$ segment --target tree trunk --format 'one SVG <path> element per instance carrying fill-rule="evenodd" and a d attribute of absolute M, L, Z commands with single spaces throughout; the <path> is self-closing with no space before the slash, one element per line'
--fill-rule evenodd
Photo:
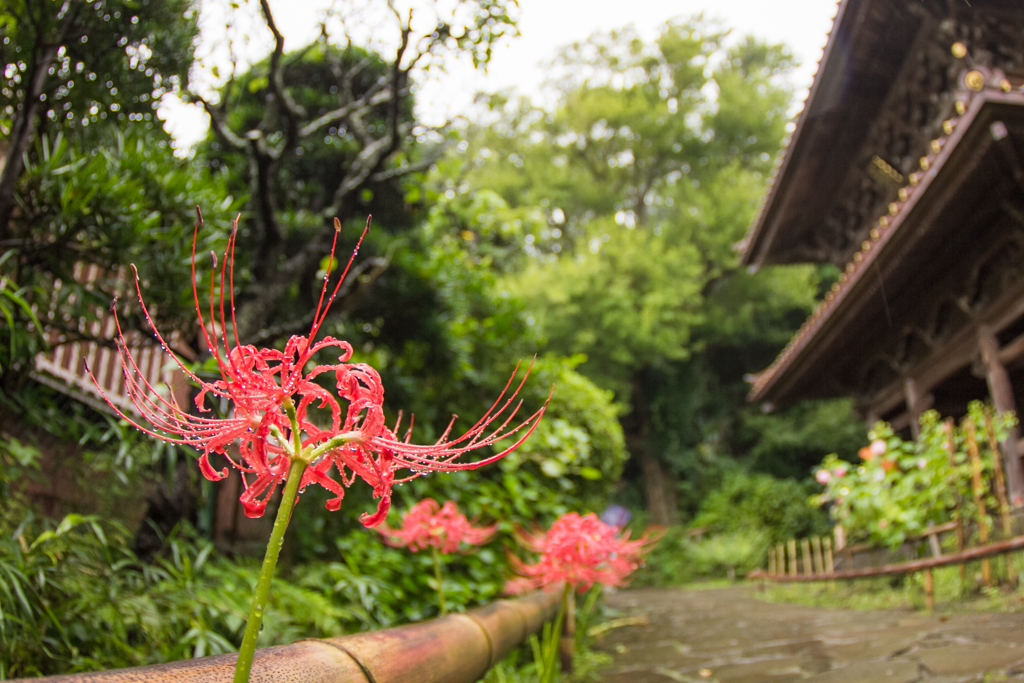
<path fill-rule="evenodd" d="M 677 508 L 675 482 L 655 455 L 651 453 L 649 436 L 651 432 L 652 414 L 647 388 L 650 382 L 649 373 L 642 368 L 634 376 L 631 382 L 632 411 L 623 421 L 626 443 L 631 457 L 638 461 L 643 478 L 646 502 L 651 524 L 668 525 L 677 522 Z"/>
<path fill-rule="evenodd" d="M 15 206 L 14 191 L 24 169 L 24 156 L 33 141 L 35 134 L 41 94 L 49 66 L 56 57 L 57 45 L 44 49 L 36 65 L 22 108 L 15 113 L 6 161 L 0 174 L 0 240 L 9 236 L 9 225 Z"/>
<path fill-rule="evenodd" d="M 46 42 L 46 36 L 37 34 L 30 78 L 22 107 L 15 111 L 6 159 L 0 174 L 0 241 L 10 236 L 9 224 L 15 207 L 14 190 L 24 169 L 24 157 L 35 137 L 40 105 L 50 67 L 54 62 L 61 45 L 75 26 L 79 10 L 78 4 L 72 4 L 64 15 L 57 33 L 50 42 Z"/>
<path fill-rule="evenodd" d="M 644 453 L 639 456 L 644 479 L 648 511 L 651 523 L 661 525 L 669 525 L 676 522 L 676 497 L 673 483 L 658 460 L 648 453 Z"/>

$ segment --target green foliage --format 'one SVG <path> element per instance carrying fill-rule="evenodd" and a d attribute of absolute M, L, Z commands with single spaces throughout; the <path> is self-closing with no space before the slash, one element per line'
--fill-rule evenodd
<path fill-rule="evenodd" d="M 790 538 L 820 535 L 828 531 L 827 517 L 806 501 L 812 485 L 791 480 L 777 479 L 765 474 L 749 474 L 739 471 L 727 475 L 721 487 L 709 494 L 702 502 L 698 513 L 692 522 L 692 527 L 702 527 L 710 534 L 764 532 L 767 544 L 776 544 Z"/>
<path fill-rule="evenodd" d="M 138 2 L 134 0 L 65 3 L 61 0 L 8 0 L 0 6 L 0 62 L 5 67 L 0 74 L 0 90 L 5 104 L 0 109 L 0 137 L 10 136 L 20 113 L 28 107 L 28 94 L 38 71 L 42 71 L 42 103 L 39 128 L 52 134 L 64 128 L 84 128 L 105 121 L 151 121 L 163 94 L 180 92 L 186 83 L 193 58 L 193 39 L 197 32 L 198 11 L 191 0 L 167 0 L 160 2 Z"/>
<path fill-rule="evenodd" d="M 630 28 L 598 35 L 564 49 L 552 70 L 560 100 L 551 112 L 502 95 L 491 96 L 484 125 L 468 129 L 451 166 L 441 165 L 448 200 L 470 204 L 482 191 L 499 195 L 503 203 L 490 213 L 505 232 L 492 254 L 504 289 L 521 299 L 543 349 L 562 355 L 584 354 L 578 370 L 603 388 L 614 391 L 631 456 L 658 459 L 664 476 L 645 485 L 670 488 L 663 497 L 679 496 L 683 513 L 693 514 L 702 496 L 717 485 L 729 462 L 755 450 L 764 462 L 778 454 L 766 424 L 747 425 L 744 375 L 765 367 L 810 311 L 818 294 L 820 274 L 812 267 L 769 268 L 753 274 L 738 268 L 734 245 L 745 233 L 783 133 L 791 93 L 785 78 L 793 63 L 786 49 L 747 39 L 730 46 L 723 28 L 698 18 L 668 22 L 655 42 L 645 41 Z M 628 467 L 621 500 L 637 503 L 639 466 Z M 810 461 L 772 471 L 785 476 L 800 476 Z M 519 250 L 503 246 L 519 237 Z M 819 454 L 815 443 L 807 443 L 807 453 Z M 819 438 L 834 449 L 842 444 Z"/>
<path fill-rule="evenodd" d="M 4 361 L 9 362 L 18 357 L 18 346 L 30 345 L 37 340 L 36 335 L 31 332 L 41 330 L 42 326 L 27 300 L 25 298 L 26 288 L 22 287 L 15 290 L 6 276 L 0 276 L 0 313 L 7 325 L 9 347 L 4 349 L 7 353 L 6 358 L 0 356 L 0 374 L 4 369 Z M 0 255 L 0 267 L 15 254 L 14 250 L 9 250 Z M 26 321 L 29 325 L 25 327 L 15 325 L 15 316 Z"/>
<path fill-rule="evenodd" d="M 740 533 L 719 534 L 691 543 L 686 552 L 693 562 L 698 573 L 705 575 L 717 575 L 726 574 L 730 580 L 735 578 L 738 572 L 742 575 L 760 564 L 768 547 L 766 536 L 762 533 L 749 531 Z"/>
<path fill-rule="evenodd" d="M 208 542 L 181 535 L 169 537 L 164 551 L 153 564 L 142 564 L 127 547 L 130 538 L 123 527 L 94 517 L 73 514 L 56 523 L 4 516 L 0 528 L 0 677 L 39 675 L 143 665 L 234 651 L 240 638 L 259 567 L 254 563 L 220 557 Z M 364 531 L 358 536 L 338 541 L 344 561 L 298 567 L 289 578 L 275 578 L 260 640 L 260 646 L 292 642 L 305 637 L 326 637 L 434 616 L 433 594 L 426 582 L 430 558 L 410 557 Z M 451 558 L 447 591 L 458 609 L 496 594 L 502 577 L 494 550 L 485 549 L 471 558 Z"/>
<path fill-rule="evenodd" d="M 720 484 L 705 495 L 689 528 L 677 525 L 669 528 L 660 542 L 649 554 L 645 564 L 636 574 L 636 585 L 676 585 L 706 578 L 722 578 L 745 573 L 759 565 L 769 547 L 793 537 L 806 537 L 828 533 L 828 517 L 807 499 L 814 486 L 791 479 L 778 479 L 768 474 L 747 472 L 733 465 L 724 474 Z M 700 538 L 690 530 L 701 529 Z"/>
<path fill-rule="evenodd" d="M 174 157 L 168 137 L 162 130 L 135 128 L 124 134 L 117 132 L 97 137 L 99 145 L 86 150 L 65 135 L 42 139 L 19 184 L 19 213 L 9 226 L 16 245 L 0 261 L 0 280 L 31 308 L 10 305 L 3 309 L 14 321 L 0 328 L 0 368 L 24 372 L 28 361 L 45 347 L 38 322 L 60 334 L 52 337 L 64 342 L 91 338 L 93 322 L 106 313 L 114 297 L 121 296 L 130 304 L 133 297 L 125 265 L 135 263 L 143 286 L 160 319 L 180 327 L 192 306 L 189 265 L 195 205 L 202 205 L 209 220 L 199 250 L 224 238 L 231 217 L 241 204 L 194 164 Z M 101 269 L 93 282 L 76 281 L 75 268 L 91 264 Z M 124 320 L 128 329 L 146 327 L 137 309 Z"/>
<path fill-rule="evenodd" d="M 863 441 L 864 423 L 855 413 L 850 398 L 818 401 L 805 401 L 783 411 L 767 414 L 752 410 L 744 412 L 742 439 L 752 444 L 749 451 L 750 466 L 755 470 L 781 477 L 802 477 L 818 463 L 821 452 L 835 451 L 841 459 L 852 461 Z"/>
<path fill-rule="evenodd" d="M 690 330 L 699 319 L 699 299 L 702 265 L 693 246 L 667 235 L 627 234 L 615 229 L 600 254 L 581 254 L 579 259 L 551 262 L 531 262 L 510 285 L 510 289 L 524 299 L 551 347 L 563 353 L 572 352 L 585 354 L 588 363 L 582 368 L 603 385 L 628 395 L 627 381 L 630 369 L 646 364 L 652 359 L 683 360 L 690 354 Z"/>
<path fill-rule="evenodd" d="M 761 190 L 768 155 L 781 140 L 789 91 L 778 79 L 790 64 L 782 49 L 749 41 L 725 49 L 723 30 L 699 20 L 669 22 L 654 45 L 643 42 L 631 28 L 596 36 L 566 48 L 554 70 L 560 75 L 561 103 L 552 115 L 520 103 L 510 107 L 497 97 L 490 102 L 499 119 L 488 128 L 471 131 L 467 152 L 474 158 L 465 184 L 451 187 L 456 194 L 478 187 L 497 191 L 510 206 L 542 213 L 548 224 L 533 224 L 526 237 L 524 266 L 507 284 L 523 297 L 549 347 L 563 353 L 585 353 L 589 361 L 580 368 L 604 387 L 616 389 L 624 403 L 630 399 L 625 383 L 637 368 L 685 359 L 704 344 L 693 332 L 705 321 L 704 299 L 710 284 L 733 270 L 736 256 L 730 245 L 742 236 Z M 714 317 L 729 326 L 728 306 L 719 298 Z M 785 291 L 799 291 L 803 285 L 789 275 Z M 758 306 L 750 304 L 739 313 L 749 322 Z M 709 94 L 711 83 L 720 91 L 714 100 Z M 749 334 L 749 323 L 733 322 Z"/>
<path fill-rule="evenodd" d="M 987 511 L 998 510 L 996 499 L 990 488 L 993 477 L 993 461 L 1001 455 L 990 448 L 985 415 L 986 408 L 977 400 L 969 405 L 967 418 L 958 426 L 948 430 L 936 411 L 928 411 L 920 417 L 921 432 L 917 441 L 903 441 L 886 422 L 878 422 L 868 434 L 871 444 L 861 450 L 862 462 L 857 466 L 841 460 L 833 453 L 823 460 L 818 470 L 819 481 L 824 481 L 825 491 L 814 499 L 821 504 L 831 503 L 831 515 L 842 524 L 851 540 L 867 540 L 895 548 L 909 537 L 923 532 L 929 524 L 941 524 L 955 518 L 969 520 L 977 518 L 972 481 L 972 465 L 969 453 L 967 419 L 974 424 L 981 463 Z M 999 413 L 990 418 L 996 442 L 1003 439 L 1017 420 L 1013 413 Z"/>
<path fill-rule="evenodd" d="M 635 587 L 680 585 L 698 579 L 701 575 L 699 569 L 688 553 L 691 544 L 686 527 L 675 525 L 666 529 L 659 543 L 648 554 L 644 564 L 635 572 L 631 585 Z"/>

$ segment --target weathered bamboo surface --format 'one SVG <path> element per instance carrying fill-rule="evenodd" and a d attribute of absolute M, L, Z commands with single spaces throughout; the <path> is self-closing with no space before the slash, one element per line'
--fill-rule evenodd
<path fill-rule="evenodd" d="M 291 644 L 257 650 L 250 679 L 255 683 L 473 683 L 529 635 L 538 631 L 556 613 L 561 591 L 550 593 L 539 593 L 513 600 L 501 600 L 466 612 L 390 629 L 325 639 L 308 639 Z M 35 679 L 52 683 L 218 683 L 232 680 L 237 655 L 229 654 L 142 667 Z"/>
<path fill-rule="evenodd" d="M 1024 536 L 1018 536 L 1014 538 L 946 555 L 899 563 L 853 570 L 840 570 L 829 573 L 797 574 L 784 575 L 780 573 L 771 574 L 759 569 L 749 572 L 748 578 L 766 579 L 779 582 L 814 581 L 861 578 L 886 575 L 908 573 L 939 567 L 959 564 L 1024 549 Z"/>

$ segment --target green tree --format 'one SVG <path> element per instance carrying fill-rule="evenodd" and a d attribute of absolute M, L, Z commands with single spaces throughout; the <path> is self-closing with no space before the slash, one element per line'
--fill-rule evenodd
<path fill-rule="evenodd" d="M 65 129 L 83 128 L 110 119 L 116 121 L 150 121 L 163 94 L 180 92 L 186 84 L 192 60 L 192 42 L 196 34 L 197 13 L 191 0 L 141 3 L 130 0 L 100 0 L 96 2 L 64 2 L 60 0 L 9 0 L 0 7 L 0 61 L 4 66 L 0 87 L 4 102 L 0 115 L 0 137 L 7 139 L 1 152 L 7 159 L 0 172 L 0 245 L 16 238 L 9 223 L 17 205 L 17 185 L 25 171 L 24 158 L 34 156 L 36 141 L 42 136 L 51 136 Z"/>
<path fill-rule="evenodd" d="M 239 305 L 239 336 L 246 341 L 268 344 L 306 328 L 333 231 L 329 226 L 335 216 L 352 229 L 373 212 L 375 225 L 323 332 L 352 341 L 358 358 L 380 370 L 387 391 L 387 409 L 415 413 L 415 440 L 428 441 L 438 437 L 454 413 L 471 423 L 500 392 L 519 360 L 527 364 L 540 349 L 519 301 L 496 276 L 512 249 L 519 251 L 524 220 L 544 220 L 539 211 L 524 215 L 492 192 L 470 198 L 446 194 L 443 177 L 458 170 L 457 159 L 441 159 L 442 146 L 416 140 L 430 131 L 416 121 L 409 83 L 424 61 L 455 50 L 485 62 L 491 40 L 513 27 L 505 3 L 466 1 L 462 26 L 441 25 L 435 33 L 416 39 L 406 18 L 393 18 L 401 40 L 395 55 L 357 46 L 347 36 L 324 33 L 311 45 L 287 54 L 280 39 L 271 55 L 222 87 L 217 103 L 203 102 L 214 123 L 211 135 L 197 153 L 238 191 L 253 191 L 240 246 L 247 268 Z M 580 360 L 553 353 L 538 359 L 525 390 L 525 410 L 547 401 L 552 384 L 558 385 L 546 416 L 523 451 L 507 464 L 467 474 L 419 480 L 396 493 L 396 507 L 411 496 L 432 495 L 457 499 L 472 514 L 483 514 L 523 523 L 577 506 L 602 506 L 619 474 L 624 456 L 621 431 L 608 393 L 574 370 Z M 322 515 L 313 504 L 297 512 L 316 533 L 299 536 L 298 553 L 319 552 L 324 536 L 343 535 L 353 523 L 353 515 Z M 347 498 L 346 508 L 359 509 L 366 502 L 357 488 Z M 273 17 L 263 4 L 263 19 L 273 32 Z"/>
<path fill-rule="evenodd" d="M 811 308 L 817 288 L 817 273 L 811 268 L 774 269 L 753 275 L 739 269 L 733 245 L 745 233 L 783 135 L 791 93 L 786 77 L 794 63 L 787 49 L 748 38 L 731 44 L 726 31 L 699 18 L 668 23 L 654 43 L 645 42 L 631 29 L 602 34 L 564 49 L 554 68 L 560 104 L 550 113 L 501 96 L 490 98 L 492 125 L 472 130 L 466 140 L 473 162 L 451 191 L 492 188 L 512 207 L 531 207 L 547 218 L 524 237 L 524 248 L 505 284 L 522 298 L 548 348 L 560 354 L 585 353 L 587 360 L 579 370 L 614 393 L 624 408 L 622 422 L 631 459 L 627 475 L 645 482 L 645 498 L 655 521 L 672 521 L 677 507 L 675 478 L 684 477 L 696 491 L 689 508 L 719 477 L 699 486 L 695 482 L 720 456 L 733 456 L 735 426 L 743 409 L 743 374 L 764 367 Z"/>
<path fill-rule="evenodd" d="M 5 66 L 0 82 L 3 103 L 0 112 L 0 226 L 0 277 L 5 325 L 0 331 L 0 378 L 8 390 L 22 380 L 34 354 L 42 348 L 44 328 L 51 345 L 95 338 L 91 324 L 125 288 L 124 265 L 135 260 L 142 277 L 162 286 L 167 302 L 160 311 L 174 317 L 178 287 L 187 283 L 181 230 L 191 223 L 189 207 L 201 201 L 229 210 L 232 202 L 222 186 L 210 186 L 207 178 L 173 156 L 169 139 L 154 119 L 154 110 L 163 94 L 178 92 L 186 85 L 196 30 L 196 13 L 189 2 L 138 3 L 118 0 L 66 3 L 47 0 L 16 0 L 0 6 L 0 58 Z M 76 281 L 75 268 L 96 265 L 101 273 L 90 283 Z M 160 260 L 150 258 L 154 252 L 168 257 Z"/>
<path fill-rule="evenodd" d="M 351 310 L 361 289 L 385 270 L 389 259 L 373 244 L 384 240 L 383 231 L 408 229 L 413 222 L 403 206 L 403 179 L 426 170 L 436 158 L 416 140 L 432 132 L 413 117 L 412 88 L 415 79 L 447 58 L 471 57 L 476 64 L 487 63 L 494 41 L 514 30 L 513 4 L 505 0 L 460 0 L 451 7 L 439 2 L 428 3 L 416 14 L 403 15 L 391 7 L 384 20 L 371 25 L 344 16 L 340 33 L 331 30 L 334 20 L 329 15 L 316 42 L 288 53 L 267 1 L 260 1 L 261 17 L 275 40 L 271 55 L 241 75 L 233 74 L 214 99 L 191 93 L 211 117 L 212 138 L 202 151 L 212 164 L 249 189 L 250 200 L 240 246 L 245 253 L 248 274 L 238 306 L 239 337 L 254 341 L 272 341 L 307 328 L 315 305 L 316 275 L 334 237 L 333 219 L 355 230 L 371 211 L 383 220 L 366 245 L 373 258 L 363 258 L 333 308 L 337 315 Z M 375 33 L 392 33 L 396 39 L 393 52 L 367 49 L 349 34 L 372 28 Z M 422 22 L 435 28 L 424 34 L 413 29 Z"/>

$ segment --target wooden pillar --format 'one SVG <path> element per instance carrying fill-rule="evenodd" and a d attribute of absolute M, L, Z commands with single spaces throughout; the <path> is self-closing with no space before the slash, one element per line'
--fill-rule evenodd
<path fill-rule="evenodd" d="M 1009 411 L 1016 411 L 1015 401 L 1011 384 L 1005 367 L 999 358 L 999 348 L 998 341 L 989 327 L 981 326 L 978 330 L 978 343 L 986 373 L 986 378 L 995 410 L 1000 412 Z M 1017 449 L 1017 443 L 1020 437 L 1019 427 L 1015 426 L 1010 431 L 1007 438 L 1000 444 L 1007 482 L 1007 489 L 1011 506 L 1016 507 L 1024 506 L 1024 471 Z"/>
<path fill-rule="evenodd" d="M 921 397 L 913 377 L 904 379 L 904 386 L 907 409 L 910 419 L 910 427 L 912 436 L 915 441 L 920 437 L 920 428 L 919 419 L 921 411 Z"/>

